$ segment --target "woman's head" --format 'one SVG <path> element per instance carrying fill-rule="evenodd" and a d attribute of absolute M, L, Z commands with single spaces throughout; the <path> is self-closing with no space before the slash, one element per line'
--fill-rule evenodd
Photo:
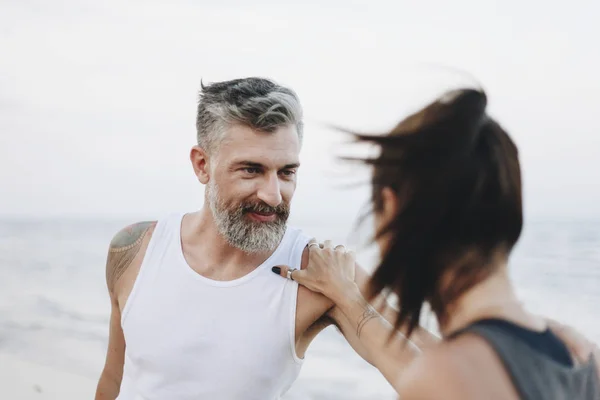
<path fill-rule="evenodd" d="M 466 291 L 492 274 L 500 261 L 504 261 L 520 236 L 522 225 L 521 179 L 517 148 L 503 128 L 486 114 L 487 99 L 484 92 L 471 89 L 451 91 L 399 123 L 387 136 L 358 135 L 359 140 L 378 144 L 382 148 L 379 156 L 366 161 L 374 166 L 372 201 L 377 225 L 377 238 L 382 250 L 382 261 L 371 279 L 376 294 L 388 288 L 399 295 L 400 309 L 397 326 L 408 323 L 411 331 L 418 324 L 422 305 L 428 301 L 440 319 L 444 319 L 448 305 Z"/>

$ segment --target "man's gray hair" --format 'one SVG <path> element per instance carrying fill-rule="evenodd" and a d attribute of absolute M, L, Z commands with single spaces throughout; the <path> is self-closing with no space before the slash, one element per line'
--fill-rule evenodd
<path fill-rule="evenodd" d="M 196 124 L 198 145 L 210 153 L 215 149 L 228 126 L 232 124 L 242 124 L 257 130 L 267 132 L 273 132 L 281 126 L 292 125 L 296 127 L 300 141 L 302 141 L 303 129 L 303 111 L 298 97 L 294 91 L 286 87 L 281 86 L 268 79 L 252 77 L 203 85 L 201 82 Z"/>

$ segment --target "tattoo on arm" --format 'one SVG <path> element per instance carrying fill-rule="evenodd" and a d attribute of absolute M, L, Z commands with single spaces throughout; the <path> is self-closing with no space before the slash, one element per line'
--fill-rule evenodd
<path fill-rule="evenodd" d="M 362 331 L 367 322 L 374 318 L 378 318 L 378 314 L 371 305 L 367 305 L 366 308 L 358 322 L 357 329 L 357 337 L 360 338 L 361 334 Z"/>
<path fill-rule="evenodd" d="M 125 228 L 115 235 L 110 244 L 107 261 L 106 272 L 106 280 L 110 291 L 112 291 L 116 282 L 122 275 L 140 250 L 144 238 L 149 231 L 156 225 L 156 221 L 147 221 L 131 225 Z"/>

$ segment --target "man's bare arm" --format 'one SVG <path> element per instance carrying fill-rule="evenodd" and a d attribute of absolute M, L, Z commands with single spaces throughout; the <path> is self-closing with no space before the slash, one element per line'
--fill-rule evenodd
<path fill-rule="evenodd" d="M 119 394 L 123 371 L 125 347 L 125 342 L 120 321 L 121 314 L 118 305 L 115 301 L 111 301 L 111 312 L 109 332 L 109 339 L 106 357 L 105 364 L 98 383 L 95 396 L 95 400 L 115 400 Z"/>
<path fill-rule="evenodd" d="M 293 279 L 306 288 L 329 298 L 325 308 L 321 311 L 326 318 L 320 318 L 324 322 L 333 320 L 355 351 L 364 359 L 379 369 L 390 382 L 396 381 L 400 373 L 420 352 L 419 348 L 402 336 L 386 318 L 394 322 L 398 313 L 384 301 L 374 307 L 364 299 L 370 297 L 368 281 L 370 276 L 357 266 L 351 253 L 335 250 L 327 241 L 323 244 L 327 249 L 311 251 L 309 247 L 305 252 L 309 256 L 303 261 L 301 270 L 293 272 Z M 289 266 L 281 265 L 273 268 L 274 272 L 286 278 Z M 433 344 L 437 344 L 439 340 L 431 334 Z M 379 307 L 385 318 L 378 311 L 375 307 Z M 365 294 L 361 294 L 359 283 Z"/>
<path fill-rule="evenodd" d="M 111 302 L 111 311 L 109 333 L 109 339 L 105 364 L 97 386 L 95 400 L 115 400 L 119 394 L 123 371 L 125 347 L 125 341 L 121 324 L 121 308 L 119 304 L 119 295 L 120 279 L 127 270 L 134 264 L 140 264 L 143 257 L 142 249 L 146 246 L 156 222 L 143 222 L 126 227 L 116 234 L 112 240 L 109 247 L 106 265 L 106 282 Z"/>

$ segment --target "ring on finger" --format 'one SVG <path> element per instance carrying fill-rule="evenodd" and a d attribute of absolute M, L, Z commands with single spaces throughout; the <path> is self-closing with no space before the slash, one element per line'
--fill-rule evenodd
<path fill-rule="evenodd" d="M 293 281 L 294 280 L 292 275 L 293 271 L 297 270 L 294 268 L 290 268 L 289 270 L 288 268 L 287 274 L 287 278 Z"/>

